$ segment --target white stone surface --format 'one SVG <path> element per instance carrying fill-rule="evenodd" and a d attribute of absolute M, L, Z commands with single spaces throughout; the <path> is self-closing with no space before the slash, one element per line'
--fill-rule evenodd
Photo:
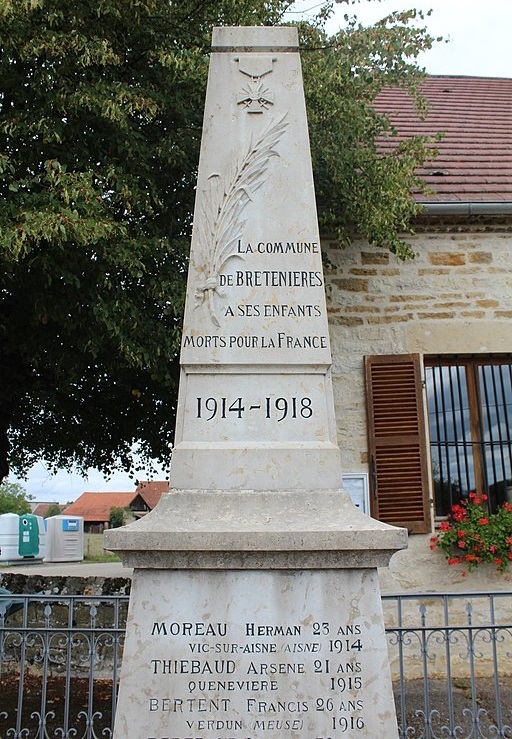
<path fill-rule="evenodd" d="M 406 532 L 390 528 L 361 515 L 341 491 L 341 466 L 336 434 L 327 315 L 304 97 L 296 28 L 214 28 L 202 140 L 181 353 L 181 376 L 170 482 L 171 493 L 140 524 L 106 532 L 106 548 L 136 553 L 145 566 L 168 567 L 300 567 L 300 549 L 303 567 L 322 566 L 317 552 L 325 553 L 324 566 L 354 566 L 353 552 L 359 552 L 359 567 L 384 564 L 392 552 L 405 546 Z"/>
<path fill-rule="evenodd" d="M 244 567 L 255 569 L 306 568 L 366 568 L 386 565 L 392 553 L 407 546 L 407 531 L 377 521 L 360 512 L 352 503 L 348 495 L 338 489 L 313 491 L 296 489 L 288 491 L 217 491 L 213 490 L 175 491 L 163 497 L 155 510 L 140 520 L 120 529 L 112 529 L 105 532 L 106 549 L 122 549 L 125 565 L 137 567 L 187 567 L 213 569 L 221 567 L 228 569 Z"/>
<path fill-rule="evenodd" d="M 134 572 L 129 628 L 132 637 L 125 646 L 115 739 L 173 739 L 228 737 L 234 739 L 311 739 L 315 737 L 353 737 L 372 739 L 391 739 L 397 732 L 376 570 L 329 572 L 213 572 L 139 571 Z"/>
<path fill-rule="evenodd" d="M 337 447 L 330 370 L 331 360 L 324 283 L 296 28 L 215 29 L 205 112 L 181 354 L 182 371 L 170 487 L 185 489 L 257 490 L 332 487 L 340 485 L 339 451 Z"/>
<path fill-rule="evenodd" d="M 397 735 L 376 567 L 387 564 L 392 553 L 406 545 L 407 532 L 381 524 L 358 511 L 341 488 L 341 467 L 336 437 L 326 305 L 296 28 L 215 29 L 206 104 L 182 343 L 180 389 L 169 493 L 152 512 L 133 525 L 105 532 L 105 547 L 122 553 L 124 563 L 135 568 L 114 739 L 337 739 L 342 736 L 392 739 Z"/>

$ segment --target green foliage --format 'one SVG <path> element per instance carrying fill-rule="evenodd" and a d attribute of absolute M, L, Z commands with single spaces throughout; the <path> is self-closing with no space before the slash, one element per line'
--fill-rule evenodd
<path fill-rule="evenodd" d="M 20 484 L 5 481 L 0 486 L 0 514 L 11 513 L 15 513 L 21 515 L 25 513 L 30 513 L 31 507 L 29 502 L 32 498 L 26 492 Z"/>
<path fill-rule="evenodd" d="M 129 509 L 121 507 L 113 507 L 110 509 L 109 524 L 111 528 L 117 528 L 122 526 L 126 523 L 126 519 Z"/>
<path fill-rule="evenodd" d="M 290 2 L 279 0 L 183 0 L 177 4 L 162 0 L 5 0 L 0 8 L 0 479 L 5 476 L 9 434 L 11 467 L 21 474 L 42 458 L 50 469 L 95 467 L 107 473 L 116 468 L 131 468 L 135 444 L 141 461 L 168 464 L 174 426 L 182 311 L 212 25 L 279 25 Z M 376 113 L 371 104 L 384 85 L 417 82 L 418 71 L 410 59 L 433 43 L 426 31 L 409 25 L 413 15 L 400 14 L 374 28 L 362 29 L 353 21 L 332 38 L 322 28 L 334 4 L 325 2 L 313 24 L 299 24 L 321 224 L 346 240 L 356 231 L 403 257 L 409 253 L 400 236 L 416 209 L 408 193 L 417 184 L 413 169 L 425 159 L 425 142 L 418 140 L 400 146 L 392 155 L 378 156 L 375 136 L 393 133 L 386 119 Z"/>
<path fill-rule="evenodd" d="M 85 562 L 106 563 L 119 562 L 121 561 L 120 557 L 112 553 L 106 553 L 102 554 L 91 555 L 87 554 L 83 557 Z"/>
<path fill-rule="evenodd" d="M 422 209 L 411 199 L 411 192 L 424 190 L 423 184 L 415 172 L 427 159 L 435 154 L 434 141 L 419 136 L 403 141 L 386 153 L 378 152 L 378 141 L 397 135 L 386 116 L 378 112 L 374 105 L 375 99 L 385 86 L 392 85 L 409 88 L 421 114 L 424 104 L 418 93 L 418 86 L 423 74 L 414 61 L 419 53 L 431 47 L 434 41 L 423 28 L 409 25 L 412 21 L 423 20 L 421 14 L 413 10 L 390 15 L 374 26 L 366 29 L 353 17 L 345 16 L 347 27 L 330 38 L 320 29 L 301 24 L 301 39 L 304 50 L 304 77 L 320 223 L 323 232 L 334 233 L 346 243 L 357 234 L 365 236 L 373 245 L 386 248 L 404 260 L 414 255 L 402 235 L 411 231 L 410 221 Z"/>
<path fill-rule="evenodd" d="M 466 564 L 470 572 L 481 563 L 493 563 L 499 571 L 504 571 L 512 557 L 512 506 L 507 502 L 500 506 L 495 513 L 490 514 L 486 504 L 487 496 L 470 493 L 469 498 L 453 506 L 447 521 L 442 522 L 440 534 L 431 537 L 431 549 L 441 549 L 445 554 L 449 565 Z"/>
<path fill-rule="evenodd" d="M 61 509 L 59 505 L 55 503 L 49 505 L 46 513 L 45 518 L 48 518 L 62 514 L 61 513 Z"/>

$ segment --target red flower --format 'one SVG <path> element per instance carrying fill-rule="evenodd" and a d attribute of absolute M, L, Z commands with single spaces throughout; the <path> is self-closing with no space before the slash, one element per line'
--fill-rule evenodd
<path fill-rule="evenodd" d="M 467 516 L 467 512 L 464 506 L 456 504 L 452 506 L 451 514 L 454 520 L 458 522 L 464 520 Z"/>
<path fill-rule="evenodd" d="M 465 555 L 464 559 L 468 562 L 475 562 L 477 563 L 481 561 L 481 558 L 474 555 L 475 554 L 469 554 L 469 553 Z"/>
<path fill-rule="evenodd" d="M 486 502 L 489 496 L 472 491 L 467 498 L 462 499 L 452 507 L 447 520 L 441 523 L 440 530 L 436 536 L 430 538 L 430 548 L 442 550 L 446 554 L 448 565 L 466 564 L 469 572 L 475 569 L 482 562 L 493 562 L 498 570 L 503 573 L 512 557 L 512 500 L 505 502 L 494 512 L 487 511 Z"/>
<path fill-rule="evenodd" d="M 452 557 L 447 560 L 449 566 L 450 565 L 459 564 L 462 560 L 460 557 Z"/>

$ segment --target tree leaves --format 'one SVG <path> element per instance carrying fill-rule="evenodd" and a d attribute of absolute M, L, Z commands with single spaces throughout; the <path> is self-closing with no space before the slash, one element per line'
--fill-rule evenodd
<path fill-rule="evenodd" d="M 387 85 L 407 86 L 416 100 L 420 113 L 422 103 L 418 88 L 423 75 L 413 61 L 419 52 L 430 47 L 433 41 L 424 28 L 408 25 L 415 17 L 415 11 L 394 14 L 373 27 L 364 28 L 353 18 L 345 30 L 330 38 L 321 30 L 302 24 L 301 34 L 304 51 L 304 75 L 319 214 L 322 230 L 337 235 L 341 241 L 349 241 L 355 234 L 364 236 L 374 245 L 386 248 L 402 258 L 414 256 L 402 235 L 410 230 L 410 222 L 421 208 L 410 198 L 413 191 L 422 191 L 423 185 L 416 172 L 426 159 L 434 155 L 433 142 L 419 136 L 396 148 L 389 155 L 378 151 L 377 142 L 383 136 L 393 137 L 395 133 L 386 117 L 376 112 L 373 104 L 380 91 Z"/>
<path fill-rule="evenodd" d="M 12 467 L 21 473 L 42 457 L 50 467 L 97 467 L 110 472 L 115 465 L 130 467 L 135 444 L 143 458 L 168 462 L 174 426 L 181 320 L 212 25 L 279 24 L 291 2 L 278 0 L 102 0 L 79 3 L 63 0 L 4 0 L 0 8 L 0 453 L 0 468 L 7 447 L 6 429 L 9 425 Z M 408 193 L 419 184 L 413 172 L 428 151 L 423 140 L 404 145 L 383 158 L 374 144 L 379 135 L 394 135 L 388 122 L 371 107 L 382 85 L 417 81 L 418 73 L 410 58 L 433 42 L 422 29 L 408 26 L 412 16 L 398 15 L 371 29 L 362 29 L 355 21 L 331 38 L 322 29 L 333 3 L 325 3 L 313 24 L 299 24 L 321 226 L 347 240 L 355 231 L 402 256 L 408 256 L 401 236 L 416 208 Z"/>
<path fill-rule="evenodd" d="M 0 515 L 7 513 L 15 513 L 19 515 L 32 512 L 30 502 L 31 498 L 20 484 L 5 481 L 0 486 Z"/>

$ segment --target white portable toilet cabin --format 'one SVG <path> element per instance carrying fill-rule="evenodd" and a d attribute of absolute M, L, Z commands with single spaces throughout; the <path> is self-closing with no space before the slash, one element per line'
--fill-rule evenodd
<path fill-rule="evenodd" d="M 45 520 L 47 542 L 45 562 L 61 562 L 82 561 L 84 557 L 84 517 L 60 515 L 56 515 Z"/>
<path fill-rule="evenodd" d="M 44 559 L 46 552 L 46 534 L 43 517 L 32 514 L 23 514 L 8 513 L 0 515 L 0 561 L 6 561 L 13 562 Z"/>

